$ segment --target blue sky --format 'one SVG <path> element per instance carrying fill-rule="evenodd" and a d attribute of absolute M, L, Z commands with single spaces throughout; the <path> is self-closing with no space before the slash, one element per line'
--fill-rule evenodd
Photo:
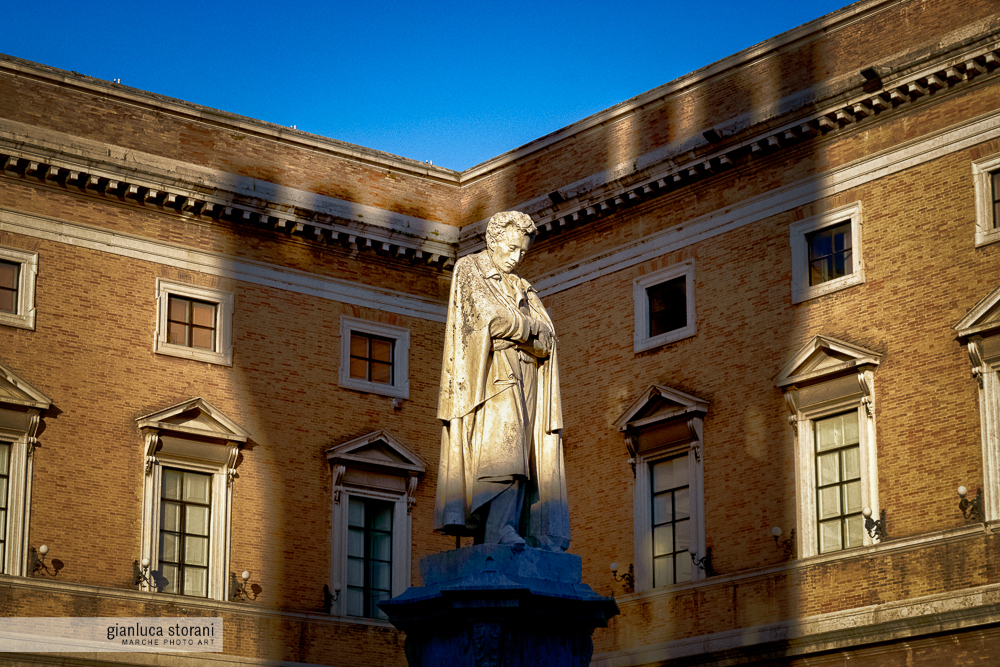
<path fill-rule="evenodd" d="M 849 4 L 846 0 L 702 0 L 695 2 L 633 0 L 558 2 L 356 2 L 289 0 L 282 2 L 86 2 L 56 0 L 36 3 L 8 2 L 3 11 L 0 52 L 21 58 L 177 98 L 454 169 L 466 169 L 682 75 Z"/>

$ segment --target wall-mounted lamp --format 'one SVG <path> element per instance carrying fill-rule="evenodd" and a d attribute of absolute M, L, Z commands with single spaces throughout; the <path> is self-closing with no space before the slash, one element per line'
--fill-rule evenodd
<path fill-rule="evenodd" d="M 864 507 L 862 512 L 865 522 L 865 528 L 870 537 L 880 542 L 887 537 L 886 516 L 886 512 L 883 508 L 880 513 L 880 519 L 876 520 L 872 519 L 872 510 L 868 507 Z"/>
<path fill-rule="evenodd" d="M 253 600 L 257 599 L 257 594 L 255 590 L 252 596 L 247 590 L 247 583 L 251 575 L 250 571 L 243 571 L 238 579 L 235 573 L 230 572 L 230 601 Z"/>
<path fill-rule="evenodd" d="M 150 567 L 151 563 L 149 558 L 142 558 L 141 561 L 133 561 L 133 587 L 137 589 L 144 585 L 151 589 L 156 589 L 150 577 Z"/>
<path fill-rule="evenodd" d="M 957 492 L 961 499 L 959 504 L 959 508 L 962 512 L 965 519 L 969 522 L 978 522 L 985 523 L 985 519 L 982 504 L 982 492 L 980 488 L 977 489 L 975 498 L 971 499 L 966 498 L 968 490 L 965 486 L 959 486 Z"/>
<path fill-rule="evenodd" d="M 332 595 L 328 585 L 324 583 L 324 600 L 323 609 L 324 613 L 330 613 L 332 609 L 332 603 L 339 599 L 341 588 L 341 584 L 337 581 L 334 585 L 334 592 Z"/>
<path fill-rule="evenodd" d="M 634 589 L 634 569 L 633 564 L 630 564 L 628 568 L 628 572 L 619 576 L 617 573 L 618 567 L 617 561 L 610 564 L 610 569 L 614 579 L 617 582 L 621 582 L 626 591 L 631 593 Z"/>
<path fill-rule="evenodd" d="M 771 533 L 777 546 L 783 549 L 785 557 L 789 557 L 794 553 L 795 529 L 792 529 L 789 538 L 783 540 L 779 540 L 782 533 L 781 527 L 776 526 L 772 528 Z"/>
<path fill-rule="evenodd" d="M 705 572 L 706 577 L 710 577 L 716 575 L 712 566 L 712 551 L 711 547 L 707 547 L 705 556 L 699 559 L 696 558 L 697 554 L 696 546 L 690 546 L 689 552 L 693 565 Z"/>
<path fill-rule="evenodd" d="M 43 544 L 37 550 L 33 547 L 31 548 L 30 565 L 29 569 L 32 577 L 41 571 L 43 571 L 48 574 L 53 575 L 54 573 L 50 571 L 48 567 L 45 563 L 45 558 L 49 550 L 48 546 Z"/>

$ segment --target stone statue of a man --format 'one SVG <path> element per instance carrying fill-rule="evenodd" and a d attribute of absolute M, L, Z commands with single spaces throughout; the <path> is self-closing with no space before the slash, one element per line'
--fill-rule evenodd
<path fill-rule="evenodd" d="M 510 211 L 495 214 L 487 223 L 487 250 L 458 260 L 454 270 L 447 320 L 438 414 L 443 423 L 440 466 L 435 509 L 435 530 L 456 535 L 473 535 L 477 543 L 521 544 L 552 550 L 566 550 L 570 537 L 567 498 L 561 438 L 562 420 L 554 327 L 531 284 L 514 274 L 537 231 L 529 215 Z"/>

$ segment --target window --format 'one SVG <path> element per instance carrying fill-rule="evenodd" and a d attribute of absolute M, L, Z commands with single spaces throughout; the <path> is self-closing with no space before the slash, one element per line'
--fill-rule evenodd
<path fill-rule="evenodd" d="M 203 597 L 208 595 L 208 562 L 210 531 L 209 532 L 211 478 L 210 474 L 166 468 L 162 471 L 160 508 L 160 548 L 159 571 L 163 583 L 160 591 Z"/>
<path fill-rule="evenodd" d="M 378 431 L 334 447 L 326 451 L 333 477 L 332 520 L 333 529 L 331 566 L 329 587 L 339 599 L 330 601 L 330 613 L 335 615 L 379 619 L 386 618 L 377 605 L 379 601 L 401 594 L 410 584 L 411 511 L 419 481 L 426 469 L 424 461 L 411 450 L 384 431 Z"/>
<path fill-rule="evenodd" d="M 169 295 L 168 300 L 168 331 L 167 342 L 171 344 L 211 351 L 215 351 L 216 312 L 217 308 L 216 304 Z"/>
<path fill-rule="evenodd" d="M 377 603 L 391 597 L 392 563 L 392 530 L 394 507 L 392 502 L 354 497 L 349 498 L 348 529 L 346 612 L 348 616 L 362 616 L 372 618 L 386 618 L 385 614 L 377 607 Z"/>
<path fill-rule="evenodd" d="M 51 405 L 51 400 L 17 375 L 9 368 L 0 364 L 0 573 L 18 576 L 27 574 L 25 570 L 28 557 L 28 520 L 30 509 L 33 452 L 42 416 Z"/>
<path fill-rule="evenodd" d="M 847 276 L 852 272 L 851 235 L 851 226 L 849 221 L 805 235 L 809 253 L 809 284 L 813 286 Z"/>
<path fill-rule="evenodd" d="M 0 563 L 4 562 L 5 558 L 7 538 L 7 515 L 9 507 L 9 496 L 8 496 L 10 477 L 10 460 L 12 447 L 12 443 L 8 442 L 0 441 Z"/>
<path fill-rule="evenodd" d="M 783 390 L 795 441 L 797 548 L 800 559 L 871 544 L 871 539 L 863 529 L 862 509 L 868 505 L 876 517 L 879 512 L 876 459 L 874 403 L 874 371 L 881 357 L 872 351 L 826 336 L 816 336 L 785 365 L 778 377 L 777 386 Z"/>
<path fill-rule="evenodd" d="M 635 317 L 634 351 L 638 352 L 694 335 L 696 331 L 694 300 L 694 262 L 690 260 L 638 278 L 634 281 L 633 290 Z"/>
<path fill-rule="evenodd" d="M 350 331 L 350 378 L 387 385 L 393 385 L 393 348 L 396 342 L 392 339 Z"/>
<path fill-rule="evenodd" d="M 976 218 L 976 235 L 975 242 L 977 246 L 995 242 L 1000 240 L 1000 153 L 972 162 Z"/>
<path fill-rule="evenodd" d="M 341 316 L 341 359 L 339 373 L 339 385 L 346 388 L 404 399 L 409 398 L 408 364 L 409 342 L 409 330 L 385 324 Z"/>
<path fill-rule="evenodd" d="M 653 586 L 657 587 L 690 581 L 692 563 L 688 550 L 691 541 L 690 480 L 688 455 L 681 455 L 650 464 L 652 500 L 653 562 Z"/>
<path fill-rule="evenodd" d="M 864 282 L 863 266 L 861 255 L 861 203 L 858 202 L 796 222 L 790 226 L 790 240 L 792 253 L 792 302 L 796 303 L 844 289 Z"/>
<path fill-rule="evenodd" d="M 34 329 L 35 321 L 35 282 L 38 264 L 38 254 L 0 247 L 0 325 L 4 325 L 27 329 Z"/>
<path fill-rule="evenodd" d="M 614 424 L 624 434 L 625 442 L 636 477 L 633 500 L 635 585 L 637 591 L 704 579 L 706 571 L 693 566 L 692 552 L 699 560 L 707 554 L 704 522 L 703 469 L 701 453 L 703 420 L 709 405 L 706 401 L 667 387 L 651 385 Z"/>
<path fill-rule="evenodd" d="M 997 446 L 1000 441 L 1000 357 L 1000 319 L 996 316 L 1000 308 L 1000 287 L 997 287 L 970 310 L 954 327 L 959 337 L 966 345 L 972 368 L 972 376 L 978 384 L 978 400 L 980 415 L 983 470 L 983 509 L 986 521 L 994 521 L 1000 518 L 1000 451 Z"/>
<path fill-rule="evenodd" d="M 155 341 L 155 349 L 157 353 L 217 364 L 231 366 L 233 357 L 232 336 L 232 319 L 234 307 L 234 296 L 231 292 L 157 279 L 158 320 Z"/>
<path fill-rule="evenodd" d="M 222 600 L 227 596 L 228 549 L 231 520 L 232 487 L 239 448 L 248 440 L 248 433 L 202 398 L 195 398 L 139 418 L 137 422 L 143 437 L 143 452 L 145 468 L 140 558 L 150 558 L 153 591 Z"/>
<path fill-rule="evenodd" d="M 813 424 L 816 449 L 817 517 L 819 528 L 819 552 L 824 553 L 863 545 L 863 525 L 861 495 L 860 448 L 858 415 L 856 411 L 815 420 Z"/>

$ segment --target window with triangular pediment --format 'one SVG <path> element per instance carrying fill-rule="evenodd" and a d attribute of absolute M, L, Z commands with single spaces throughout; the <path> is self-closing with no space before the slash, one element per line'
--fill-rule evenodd
<path fill-rule="evenodd" d="M 20 576 L 26 574 L 29 544 L 30 487 L 32 476 L 32 457 L 42 417 L 53 401 L 5 365 L 0 364 L 0 573 Z"/>
<path fill-rule="evenodd" d="M 666 386 L 652 385 L 638 397 L 614 424 L 623 433 L 636 480 L 634 487 L 634 586 L 640 591 L 700 580 L 711 574 L 710 557 L 705 542 L 702 438 L 704 417 L 710 405 L 707 401 Z"/>
<path fill-rule="evenodd" d="M 245 430 L 202 398 L 193 398 L 136 419 L 143 437 L 144 481 L 140 563 L 149 562 L 148 577 L 135 583 L 144 590 L 220 600 L 228 598 L 227 580 L 231 518 L 232 487 L 239 450 L 250 436 Z"/>
<path fill-rule="evenodd" d="M 878 517 L 879 509 L 875 433 L 874 372 L 882 358 L 878 353 L 828 336 L 815 336 L 786 363 L 777 377 L 776 384 L 783 391 L 795 440 L 796 500 L 796 547 L 799 558 L 834 553 L 870 544 L 872 539 L 864 528 L 863 510 L 867 507 Z"/>
<path fill-rule="evenodd" d="M 972 368 L 972 374 L 978 385 L 978 398 L 980 414 L 983 464 L 983 509 L 986 521 L 993 521 L 1000 518 L 1000 374 L 1000 293 L 1000 286 L 980 301 L 954 327 L 960 339 L 966 346 Z"/>
<path fill-rule="evenodd" d="M 384 615 L 378 607 L 379 602 L 402 593 L 410 584 L 411 511 L 419 481 L 426 469 L 426 463 L 413 451 L 383 429 L 329 448 L 326 453 L 333 475 L 332 520 L 332 552 L 329 589 L 334 592 L 328 599 L 328 611 L 339 616 L 384 619 Z"/>

